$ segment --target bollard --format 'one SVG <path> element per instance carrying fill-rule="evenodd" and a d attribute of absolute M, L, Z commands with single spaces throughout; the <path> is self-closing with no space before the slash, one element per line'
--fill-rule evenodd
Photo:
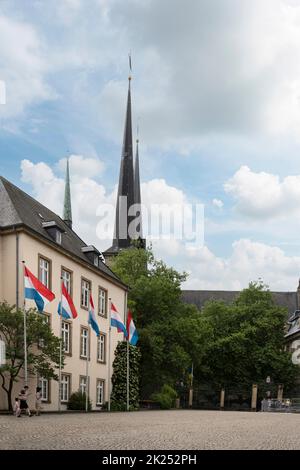
<path fill-rule="evenodd" d="M 180 400 L 181 399 L 177 398 L 176 397 L 175 404 L 176 409 L 179 409 L 180 407 Z"/>
<path fill-rule="evenodd" d="M 252 386 L 252 392 L 251 405 L 251 409 L 252 411 L 256 411 L 257 405 L 257 390 L 258 392 L 257 386 L 258 385 L 254 384 Z"/>
<path fill-rule="evenodd" d="M 220 409 L 222 410 L 224 409 L 225 401 L 225 389 L 222 389 L 220 395 Z"/>

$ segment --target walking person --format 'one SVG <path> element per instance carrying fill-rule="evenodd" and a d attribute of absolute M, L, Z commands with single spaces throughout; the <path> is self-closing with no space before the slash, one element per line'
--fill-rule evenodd
<path fill-rule="evenodd" d="M 41 396 L 41 387 L 36 387 L 36 400 L 35 402 L 36 416 L 40 416 L 41 406 L 42 397 Z"/>
<path fill-rule="evenodd" d="M 25 411 L 28 415 L 30 417 L 32 416 L 27 402 L 29 394 L 28 391 L 28 386 L 25 386 L 21 391 L 19 395 L 20 405 L 20 409 L 22 414 L 22 410 L 26 410 Z"/>
<path fill-rule="evenodd" d="M 14 409 L 14 413 L 16 417 L 21 417 L 21 415 L 20 402 L 18 397 L 16 397 L 15 400 Z"/>

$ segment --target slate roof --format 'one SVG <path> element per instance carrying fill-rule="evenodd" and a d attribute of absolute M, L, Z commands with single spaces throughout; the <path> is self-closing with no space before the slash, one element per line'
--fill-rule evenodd
<path fill-rule="evenodd" d="M 223 301 L 226 303 L 231 303 L 238 295 L 240 291 L 229 291 L 207 290 L 182 290 L 182 297 L 183 301 L 187 303 L 196 305 L 199 310 L 204 306 L 207 301 L 212 300 Z M 297 304 L 297 292 L 271 292 L 277 305 L 287 308 L 290 316 L 299 308 Z"/>
<path fill-rule="evenodd" d="M 109 267 L 99 260 L 99 268 L 95 267 L 93 263 L 82 253 L 81 248 L 87 246 L 73 230 L 56 214 L 40 203 L 23 191 L 0 175 L 0 230 L 16 226 L 25 226 L 36 234 L 56 245 L 56 244 L 45 228 L 41 224 L 48 221 L 55 221 L 59 227 L 63 230 L 61 247 L 67 252 L 71 254 L 100 271 L 105 275 L 116 281 L 123 286 L 126 287 L 116 275 L 111 271 Z"/>

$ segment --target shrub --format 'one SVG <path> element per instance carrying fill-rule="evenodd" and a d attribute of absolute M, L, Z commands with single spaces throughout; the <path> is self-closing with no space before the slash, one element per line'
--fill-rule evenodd
<path fill-rule="evenodd" d="M 166 384 L 165 383 L 159 393 L 154 393 L 151 397 L 154 402 L 158 403 L 161 409 L 171 409 L 175 404 L 175 399 L 177 398 L 177 394 L 175 390 L 170 386 Z"/>
<path fill-rule="evenodd" d="M 79 391 L 78 392 L 74 392 L 70 397 L 67 406 L 68 410 L 85 410 L 86 408 L 86 394 Z M 91 411 L 92 406 L 90 400 L 88 400 L 88 411 Z"/>

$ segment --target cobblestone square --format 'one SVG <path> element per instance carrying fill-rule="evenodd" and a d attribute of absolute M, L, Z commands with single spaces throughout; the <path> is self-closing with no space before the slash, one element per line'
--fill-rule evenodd
<path fill-rule="evenodd" d="M 20 419 L 10 416 L 0 416 L 0 449 L 93 449 L 98 450 L 113 449 L 170 450 L 195 449 L 300 449 L 300 414 L 261 413 L 184 410 L 174 410 L 170 411 L 144 411 L 128 413 L 92 413 L 87 415 L 83 414 L 51 414 L 29 418 L 24 416 Z"/>

